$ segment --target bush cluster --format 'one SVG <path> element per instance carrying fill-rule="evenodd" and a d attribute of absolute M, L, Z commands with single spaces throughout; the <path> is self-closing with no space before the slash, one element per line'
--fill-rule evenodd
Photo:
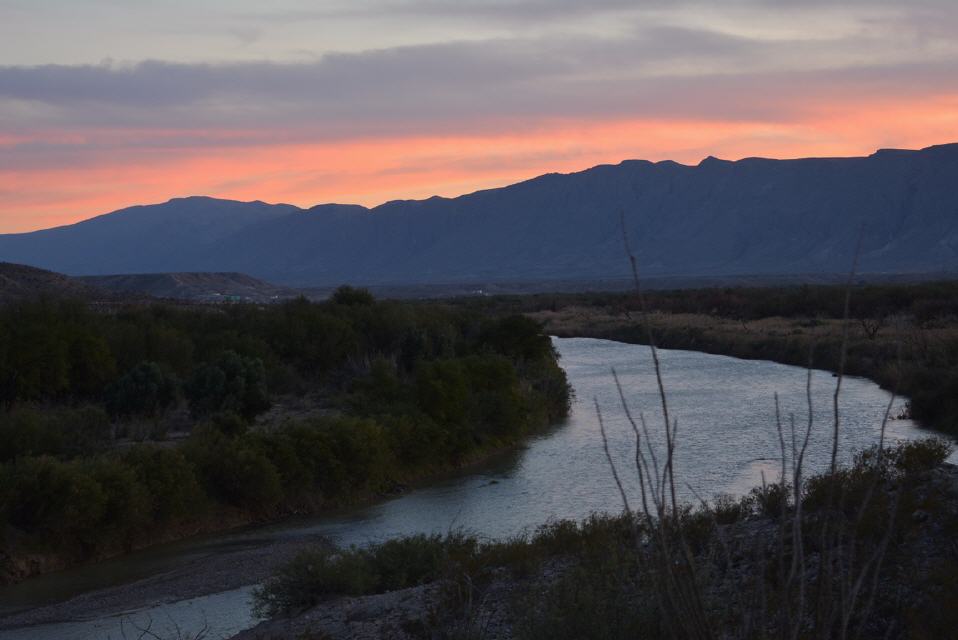
<path fill-rule="evenodd" d="M 0 413 L 0 539 L 8 549 L 52 550 L 79 559 L 144 544 L 185 527 L 210 522 L 226 508 L 259 518 L 346 502 L 390 488 L 412 477 L 461 463 L 478 451 L 513 443 L 534 427 L 563 416 L 568 408 L 568 387 L 550 341 L 535 323 L 522 317 L 488 320 L 469 312 L 426 304 L 377 302 L 362 290 L 342 289 L 326 304 L 298 300 L 269 307 L 179 308 L 160 306 L 125 308 L 107 315 L 67 302 L 44 302 L 0 309 Z M 184 401 L 198 424 L 183 444 L 113 446 L 115 429 L 129 419 L 153 420 Z M 272 392 L 294 393 L 321 386 L 338 405 L 329 416 L 251 429 L 252 419 L 270 406 Z M 45 339 L 33 344 L 21 342 L 39 326 Z M 79 365 L 88 357 L 103 365 L 94 374 Z"/>

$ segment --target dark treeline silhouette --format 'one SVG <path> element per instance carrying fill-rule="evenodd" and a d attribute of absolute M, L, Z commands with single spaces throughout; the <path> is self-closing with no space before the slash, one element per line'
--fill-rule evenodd
<path fill-rule="evenodd" d="M 845 292 L 843 284 L 755 288 L 742 287 L 646 292 L 643 297 L 660 347 L 688 349 L 752 359 L 766 359 L 799 366 L 812 366 L 837 371 L 840 363 Z M 945 281 L 920 284 L 863 284 L 851 289 L 846 373 L 870 377 L 886 388 L 909 397 L 910 414 L 927 426 L 951 433 L 958 433 L 958 281 Z M 648 338 L 639 322 L 640 300 L 633 292 L 617 293 L 547 294 L 461 299 L 458 304 L 491 315 L 524 313 L 547 321 L 546 330 L 559 335 L 593 336 L 643 344 Z"/>
<path fill-rule="evenodd" d="M 550 341 L 535 322 L 519 316 L 487 320 L 472 311 L 445 306 L 376 301 L 364 290 L 340 288 L 328 303 L 311 303 L 302 299 L 272 306 L 173 307 L 168 305 L 128 306 L 101 313 L 75 302 L 47 300 L 0 308 L 0 533 L 5 553 L 0 554 L 0 577 L 12 580 L 32 572 L 16 565 L 17 556 L 50 553 L 67 562 L 110 554 L 193 531 L 345 503 L 391 489 L 418 476 L 462 463 L 483 452 L 513 443 L 530 430 L 566 415 L 569 391 Z M 272 406 L 297 402 L 313 409 L 303 417 L 284 415 L 279 405 L 266 419 L 256 419 Z"/>

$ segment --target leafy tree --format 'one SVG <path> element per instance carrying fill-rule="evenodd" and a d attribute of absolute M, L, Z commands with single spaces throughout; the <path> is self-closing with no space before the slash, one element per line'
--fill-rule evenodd
<path fill-rule="evenodd" d="M 152 445 L 143 445 L 134 448 L 127 452 L 123 459 L 125 463 L 135 470 L 137 479 L 146 489 L 150 498 L 152 521 L 161 525 L 183 520 L 201 513 L 206 505 L 206 496 L 198 480 L 195 468 L 181 451 Z"/>
<path fill-rule="evenodd" d="M 50 416 L 51 426 L 51 431 L 58 432 L 63 445 L 62 451 L 67 455 L 72 456 L 90 455 L 107 447 L 112 439 L 112 426 L 108 415 L 101 407 L 90 405 L 74 409 L 63 409 Z"/>
<path fill-rule="evenodd" d="M 45 454 L 57 454 L 63 449 L 63 444 L 61 434 L 53 432 L 48 428 L 47 422 L 38 411 L 22 407 L 19 407 L 0 413 L 0 462 L 11 461 L 23 456 L 37 456 Z"/>
<path fill-rule="evenodd" d="M 10 524 L 26 532 L 48 538 L 65 533 L 71 538 L 85 544 L 91 544 L 96 538 L 96 527 L 103 515 L 106 504 L 106 497 L 100 484 L 74 464 L 61 462 L 49 457 L 29 458 L 19 460 L 7 468 L 3 482 L 6 488 L 4 499 L 4 512 Z"/>
<path fill-rule="evenodd" d="M 161 414 L 175 402 L 179 392 L 179 382 L 175 375 L 168 373 L 156 362 L 145 361 L 137 365 L 112 385 L 108 392 L 108 407 L 112 414 L 120 416 L 155 416 Z"/>
<path fill-rule="evenodd" d="M 68 346 L 68 360 L 70 387 L 72 393 L 81 397 L 96 396 L 102 394 L 110 381 L 114 379 L 116 370 L 116 363 L 107 343 L 101 336 L 85 331 L 79 332 L 73 339 Z"/>
<path fill-rule="evenodd" d="M 151 520 L 151 500 L 148 490 L 138 478 L 135 470 L 127 463 L 115 457 L 96 459 L 87 465 L 87 474 L 101 486 L 104 497 L 104 501 L 98 536 L 102 542 L 119 542 L 127 545 L 134 540 L 137 535 L 146 530 Z"/>
<path fill-rule="evenodd" d="M 375 300 L 373 296 L 368 289 L 362 288 L 356 288 L 346 285 L 342 285 L 336 289 L 329 299 L 335 304 L 353 306 L 368 306 L 374 304 Z"/>
<path fill-rule="evenodd" d="M 266 373 L 261 359 L 242 356 L 233 351 L 225 351 L 215 362 L 203 364 L 195 370 L 186 387 L 186 394 L 190 402 L 190 408 L 194 415 L 201 416 L 231 410 L 249 420 L 269 408 L 270 404 L 266 386 Z"/>
<path fill-rule="evenodd" d="M 529 361 L 534 361 L 549 357 L 554 353 L 550 338 L 542 333 L 542 329 L 538 323 L 528 317 L 516 315 L 506 317 L 492 322 L 485 326 L 480 336 L 480 343 L 487 348 L 495 352 L 514 359 Z"/>
<path fill-rule="evenodd" d="M 278 471 L 265 454 L 254 446 L 254 442 L 247 439 L 231 439 L 214 429 L 204 429 L 194 433 L 187 451 L 196 466 L 204 485 L 208 488 L 212 496 L 223 502 L 236 506 L 259 510 L 267 509 L 277 503 L 282 497 L 282 482 Z"/>

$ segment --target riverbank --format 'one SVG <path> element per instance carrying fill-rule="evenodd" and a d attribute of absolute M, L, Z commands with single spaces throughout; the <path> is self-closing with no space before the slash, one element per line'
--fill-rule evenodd
<path fill-rule="evenodd" d="M 581 524 L 563 521 L 543 527 L 534 536 L 495 543 L 481 543 L 457 537 L 398 540 L 399 549 L 409 547 L 401 558 L 374 550 L 363 556 L 305 554 L 275 575 L 257 600 L 284 608 L 285 612 L 235 636 L 235 640 L 289 640 L 302 637 L 414 640 L 442 637 L 530 640 L 546 637 L 562 640 L 680 637 L 749 637 L 749 633 L 803 632 L 809 637 L 836 637 L 835 624 L 851 636 L 924 639 L 950 637 L 956 620 L 951 604 L 958 595 L 952 534 L 958 523 L 958 467 L 941 463 L 946 450 L 931 442 L 886 449 L 880 459 L 875 449 L 841 472 L 804 479 L 794 498 L 777 483 L 756 488 L 740 501 L 713 502 L 706 508 L 680 510 L 676 519 L 667 505 L 655 521 L 642 515 L 593 518 Z M 363 571 L 375 571 L 385 561 L 412 582 L 390 590 L 358 579 Z M 410 553 L 425 546 L 435 549 L 433 554 Z M 309 578 L 296 569 L 309 562 Z M 436 576 L 417 584 L 417 576 Z"/>
<path fill-rule="evenodd" d="M 266 307 L 240 305 L 221 309 L 135 307 L 107 314 L 65 300 L 0 308 L 0 460 L 0 584 L 197 535 L 363 503 L 444 470 L 456 468 L 518 442 L 566 415 L 569 401 L 567 384 L 549 341 L 536 324 L 522 317 L 492 318 L 439 306 L 374 301 L 368 293 L 346 288 L 326 304 L 312 304 L 302 300 Z M 52 369 L 44 365 L 48 347 L 64 358 Z M 164 437 L 171 422 L 182 423 L 177 441 Z M 28 337 L 29 330 L 49 336 L 56 348 Z M 303 398 L 305 406 L 272 406 L 290 398 Z M 141 422 L 151 429 L 124 432 Z M 321 399 L 320 407 L 307 406 L 312 396 Z"/>
<path fill-rule="evenodd" d="M 518 442 L 473 452 L 456 466 L 437 468 L 415 477 L 404 478 L 404 483 L 395 485 L 392 493 L 354 495 L 340 501 L 334 506 L 263 521 L 259 521 L 233 513 L 217 524 L 212 521 L 208 529 L 194 528 L 187 534 L 163 542 L 187 543 L 191 540 L 236 535 L 238 549 L 224 552 L 217 544 L 207 550 L 201 542 L 195 553 L 190 553 L 188 563 L 156 575 L 98 589 L 58 602 L 0 615 L 0 630 L 30 626 L 113 616 L 166 602 L 180 601 L 224 592 L 261 583 L 277 568 L 303 550 L 325 542 L 324 536 L 305 533 L 292 537 L 260 538 L 256 532 L 266 526 L 280 527 L 291 518 L 301 521 L 307 518 L 318 519 L 394 499 L 435 483 L 479 469 L 495 459 L 510 455 L 524 445 Z M 101 561 L 120 561 L 128 552 L 81 565 L 60 566 L 37 574 L 33 577 L 65 569 L 93 568 Z M 142 552 L 157 548 L 155 543 L 136 550 Z"/>
<path fill-rule="evenodd" d="M 264 580 L 274 571 L 303 550 L 322 543 L 321 538 L 307 537 L 302 539 L 274 540 L 228 552 L 200 552 L 187 563 L 149 577 L 120 585 L 91 591 L 62 602 L 34 608 L 0 617 L 0 632 L 30 626 L 99 618 L 116 615 L 158 605 L 238 589 Z"/>
<path fill-rule="evenodd" d="M 594 339 L 554 340 L 561 362 L 576 392 L 568 421 L 533 436 L 523 447 L 463 473 L 434 479 L 392 500 L 322 518 L 295 519 L 283 525 L 251 530 L 249 535 L 262 542 L 321 534 L 348 548 L 421 532 L 443 532 L 462 529 L 486 539 L 506 540 L 554 519 L 570 518 L 578 520 L 593 512 L 614 513 L 621 511 L 621 501 L 610 483 L 608 463 L 602 451 L 593 398 L 597 398 L 606 416 L 611 449 L 619 464 L 629 464 L 635 440 L 616 409 L 619 403 L 609 370 L 615 367 L 634 407 L 644 407 L 651 422 L 658 403 L 646 348 Z M 710 496 L 715 492 L 746 493 L 767 469 L 758 459 L 775 456 L 773 393 L 778 390 L 784 410 L 803 411 L 805 371 L 768 362 L 751 362 L 693 352 L 670 351 L 662 353 L 670 387 L 677 391 L 671 406 L 683 425 L 682 442 L 676 453 L 676 467 L 682 470 L 684 482 Z M 843 387 L 842 406 L 846 408 L 841 456 L 877 442 L 880 417 L 889 398 L 872 383 L 862 379 L 848 379 Z M 250 612 L 245 592 L 141 612 L 165 620 L 168 610 L 184 616 L 188 609 L 210 611 L 210 619 L 246 619 Z M 828 424 L 833 380 L 828 374 L 816 371 L 814 382 L 816 424 Z M 83 635 L 84 622 L 70 627 L 27 630 L 11 637 L 50 640 L 100 638 L 103 634 Z M 123 569 L 159 574 L 193 561 L 193 551 L 183 557 L 144 566 L 142 553 L 130 558 Z M 816 436 L 809 450 L 809 466 L 819 470 L 827 460 L 827 446 Z M 921 437 L 908 420 L 890 423 L 889 439 Z M 170 599 L 175 599 L 179 590 L 175 580 L 168 583 Z M 625 477 L 630 495 L 636 495 L 635 477 Z M 682 500 L 695 500 L 684 484 L 679 489 Z M 656 448 L 664 446 L 657 428 L 652 435 Z M 234 541 L 220 540 L 214 548 L 233 547 Z M 90 611 L 91 617 L 116 611 Z M 90 571 L 80 570 L 70 583 Z M 204 564 L 196 564 L 198 574 L 204 572 Z M 114 590 L 122 596 L 122 585 Z"/>
<path fill-rule="evenodd" d="M 952 435 L 958 434 L 958 282 L 946 282 L 916 285 L 859 285 L 852 288 L 847 322 L 843 319 L 846 288 L 838 286 L 794 287 L 751 289 L 746 288 L 657 292 L 645 294 L 646 316 L 658 347 L 694 350 L 746 359 L 767 360 L 803 367 L 807 366 L 869 378 L 890 391 L 909 398 L 909 416 L 928 427 Z M 485 312 L 521 312 L 543 324 L 549 334 L 566 337 L 586 336 L 646 345 L 648 338 L 638 297 L 631 293 L 616 294 L 546 295 L 494 299 L 471 304 L 481 305 Z"/>

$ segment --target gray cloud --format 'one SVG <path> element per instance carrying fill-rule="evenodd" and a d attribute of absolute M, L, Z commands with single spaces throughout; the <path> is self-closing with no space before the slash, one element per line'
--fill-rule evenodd
<path fill-rule="evenodd" d="M 144 117 L 159 124 L 254 124 L 272 121 L 344 125 L 362 120 L 388 122 L 467 116 L 509 117 L 524 114 L 558 98 L 574 102 L 602 103 L 601 93 L 589 96 L 575 95 L 580 85 L 614 85 L 670 61 L 742 57 L 755 50 L 756 44 L 716 34 L 661 27 L 627 39 L 558 38 L 543 40 L 508 39 L 405 47 L 352 54 L 330 54 L 310 63 L 249 62 L 214 65 L 150 61 L 132 65 L 0 67 L 0 101 L 38 103 L 52 109 L 39 112 L 37 118 L 60 120 L 64 123 L 142 124 Z"/>
<path fill-rule="evenodd" d="M 546 119 L 621 117 L 784 120 L 799 116 L 815 99 L 934 93 L 948 84 L 958 70 L 958 56 L 945 25 L 913 11 L 906 34 L 876 17 L 871 28 L 843 38 L 773 39 L 750 38 L 714 29 L 682 27 L 648 19 L 623 23 L 617 36 L 570 34 L 463 41 L 324 55 L 312 62 L 240 62 L 220 64 L 148 61 L 135 64 L 12 66 L 0 67 L 0 134 L 33 129 L 87 131 L 126 129 L 137 133 L 115 142 L 91 135 L 93 141 L 34 143 L 0 148 L 0 163 L 70 163 L 78 153 L 109 153 L 113 145 L 152 149 L 262 144 L 408 134 L 501 131 L 503 126 L 530 127 Z M 432 2 L 386 6 L 408 11 L 453 11 L 452 3 Z M 488 11 L 523 13 L 539 5 L 534 2 L 501 2 L 486 6 Z M 627 3 L 607 0 L 598 7 L 616 11 Z M 550 6 L 574 9 L 571 1 L 559 0 Z M 169 129 L 185 132 L 169 136 Z"/>

